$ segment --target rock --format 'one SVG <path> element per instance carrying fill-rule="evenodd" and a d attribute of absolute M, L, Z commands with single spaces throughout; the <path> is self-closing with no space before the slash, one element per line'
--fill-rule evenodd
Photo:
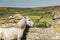
<path fill-rule="evenodd" d="M 55 32 L 52 29 L 49 28 L 43 28 L 42 30 L 41 28 L 30 28 L 29 31 L 27 34 L 26 38 L 27 38 L 27 40 L 29 39 L 29 40 L 52 40 L 51 38 L 53 37 L 53 35 L 55 35 Z M 53 40 L 54 40 L 54 39 Z"/>
<path fill-rule="evenodd" d="M 55 20 L 53 20 L 51 28 L 54 28 L 58 26 L 56 25 L 60 25 L 60 10 L 55 10 L 53 13 L 53 19 Z"/>

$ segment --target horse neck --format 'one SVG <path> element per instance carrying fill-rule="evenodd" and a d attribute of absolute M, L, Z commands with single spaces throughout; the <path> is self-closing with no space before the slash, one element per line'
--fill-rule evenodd
<path fill-rule="evenodd" d="M 19 28 L 24 29 L 26 26 L 26 20 L 22 19 L 17 23 L 17 27 L 21 27 Z"/>
<path fill-rule="evenodd" d="M 20 21 L 16 24 L 20 24 L 26 20 L 24 19 L 23 19 L 19 20 Z"/>

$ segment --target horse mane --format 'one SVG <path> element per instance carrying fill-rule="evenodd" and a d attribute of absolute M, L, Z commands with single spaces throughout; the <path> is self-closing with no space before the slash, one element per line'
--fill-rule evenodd
<path fill-rule="evenodd" d="M 19 21 L 16 25 L 15 27 L 23 29 L 26 25 L 26 21 L 24 17 L 20 20 Z"/>

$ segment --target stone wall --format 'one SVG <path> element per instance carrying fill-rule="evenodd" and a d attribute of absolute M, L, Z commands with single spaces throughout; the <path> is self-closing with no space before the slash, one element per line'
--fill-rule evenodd
<path fill-rule="evenodd" d="M 22 39 L 25 40 L 60 40 L 60 33 L 56 32 L 55 32 L 50 28 L 30 28 L 26 36 L 26 39 Z"/>

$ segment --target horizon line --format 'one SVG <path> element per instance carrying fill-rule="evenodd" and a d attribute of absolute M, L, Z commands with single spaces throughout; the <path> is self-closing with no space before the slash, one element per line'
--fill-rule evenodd
<path fill-rule="evenodd" d="M 44 7 L 49 7 L 56 6 L 60 6 L 60 5 L 50 5 L 46 6 L 41 6 L 29 7 L 22 7 L 10 6 L 0 6 L 0 7 L 11 8 L 33 8 Z"/>

